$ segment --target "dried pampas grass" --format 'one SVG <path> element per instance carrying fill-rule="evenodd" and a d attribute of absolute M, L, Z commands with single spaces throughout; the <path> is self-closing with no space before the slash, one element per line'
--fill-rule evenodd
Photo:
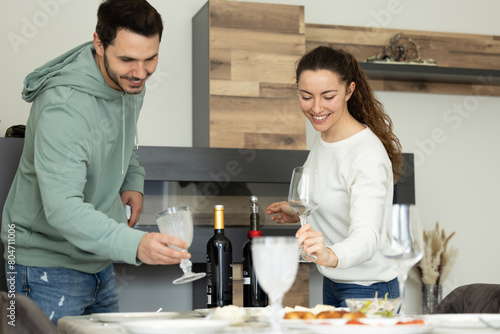
<path fill-rule="evenodd" d="M 454 232 L 447 236 L 444 230 L 439 228 L 439 223 L 437 223 L 433 231 L 423 231 L 425 249 L 423 257 L 418 264 L 418 268 L 421 276 L 422 283 L 430 285 L 437 285 L 442 283 L 447 278 L 456 259 L 458 251 L 458 249 L 454 247 L 448 247 L 449 240 L 456 234 Z"/>

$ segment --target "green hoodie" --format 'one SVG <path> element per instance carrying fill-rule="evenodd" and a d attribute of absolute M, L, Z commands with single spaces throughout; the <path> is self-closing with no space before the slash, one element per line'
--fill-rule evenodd
<path fill-rule="evenodd" d="M 26 77 L 24 84 L 23 99 L 32 103 L 21 161 L 4 207 L 2 219 L 2 241 L 7 245 L 9 229 L 15 229 L 15 262 L 22 265 L 45 267 L 64 267 L 91 273 L 100 272 L 114 260 L 139 265 L 136 254 L 140 240 L 145 232 L 128 227 L 126 215 L 119 193 L 128 190 L 143 192 L 145 174 L 134 151 L 134 142 L 137 131 L 136 123 L 145 93 L 129 95 L 110 88 L 106 83 L 94 59 L 92 41 L 73 49 L 40 67 Z M 5 247 L 5 259 L 9 258 L 9 248 Z"/>

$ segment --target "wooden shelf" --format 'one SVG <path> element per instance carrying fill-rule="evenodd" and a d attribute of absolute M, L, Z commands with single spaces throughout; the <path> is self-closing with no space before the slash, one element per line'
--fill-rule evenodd
<path fill-rule="evenodd" d="M 449 67 L 430 66 L 422 65 L 400 64 L 392 64 L 360 62 L 360 65 L 370 79 L 383 80 L 415 81 L 422 82 L 458 83 L 475 84 L 500 85 L 500 71 L 491 69 L 476 69 Z"/>
<path fill-rule="evenodd" d="M 320 45 L 328 45 L 348 51 L 356 58 L 371 80 L 372 88 L 377 91 L 397 91 L 401 92 L 493 96 L 500 96 L 500 58 L 497 53 L 500 48 L 500 37 L 493 35 L 482 35 L 380 28 L 316 24 L 307 23 L 306 28 L 306 50 L 310 50 Z M 400 32 L 403 36 L 398 42 L 406 47 L 407 60 L 417 57 L 415 44 L 419 46 L 421 58 L 434 60 L 438 66 L 384 63 L 367 63 L 366 59 L 380 54 L 385 46 L 388 51 L 391 47 L 391 39 Z"/>

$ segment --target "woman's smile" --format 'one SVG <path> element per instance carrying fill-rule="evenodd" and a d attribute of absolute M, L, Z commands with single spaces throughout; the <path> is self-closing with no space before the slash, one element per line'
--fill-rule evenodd
<path fill-rule="evenodd" d="M 313 115 L 311 112 L 310 114 L 315 122 L 320 123 L 325 122 L 331 115 L 331 113 L 324 115 Z"/>

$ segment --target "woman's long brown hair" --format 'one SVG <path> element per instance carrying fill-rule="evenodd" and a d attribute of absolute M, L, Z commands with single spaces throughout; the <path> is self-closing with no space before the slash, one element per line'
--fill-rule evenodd
<path fill-rule="evenodd" d="M 355 82 L 355 89 L 351 97 L 347 103 L 349 113 L 359 122 L 369 127 L 381 141 L 385 148 L 392 164 L 395 183 L 405 169 L 402 157 L 402 148 L 398 138 L 394 135 L 392 121 L 380 101 L 376 99 L 373 91 L 369 84 L 366 76 L 360 67 L 356 59 L 349 53 L 343 50 L 335 49 L 325 46 L 319 46 L 304 55 L 298 62 L 296 70 L 296 79 L 297 85 L 303 71 L 310 70 L 314 71 L 323 70 L 328 70 L 338 75 L 341 82 L 343 82 L 347 88 L 351 82 Z"/>

